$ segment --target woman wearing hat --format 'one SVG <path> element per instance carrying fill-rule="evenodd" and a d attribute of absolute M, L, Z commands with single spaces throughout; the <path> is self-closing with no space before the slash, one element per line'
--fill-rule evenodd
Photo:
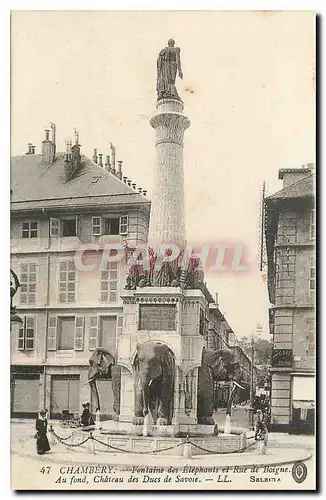
<path fill-rule="evenodd" d="M 47 410 L 41 410 L 38 417 L 36 421 L 36 428 L 37 432 L 36 436 L 37 440 L 36 446 L 37 444 L 37 452 L 40 456 L 51 449 L 49 443 L 47 436 L 47 417 L 46 419 Z"/>
<path fill-rule="evenodd" d="M 84 407 L 81 418 L 81 424 L 84 426 L 94 425 L 94 421 L 92 415 L 90 411 L 90 403 L 86 402 L 81 405 Z"/>

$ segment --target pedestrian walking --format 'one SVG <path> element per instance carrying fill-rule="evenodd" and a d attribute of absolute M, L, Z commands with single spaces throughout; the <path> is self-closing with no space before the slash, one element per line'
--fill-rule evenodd
<path fill-rule="evenodd" d="M 49 443 L 47 436 L 47 426 L 48 424 L 46 416 L 47 412 L 46 410 L 41 410 L 38 417 L 36 421 L 36 430 L 37 432 L 36 437 L 37 441 L 36 444 L 37 448 L 37 452 L 40 456 L 51 449 Z"/>

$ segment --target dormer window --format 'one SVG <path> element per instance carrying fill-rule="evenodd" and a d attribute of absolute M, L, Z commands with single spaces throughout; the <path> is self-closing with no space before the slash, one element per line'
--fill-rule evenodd
<path fill-rule="evenodd" d="M 76 216 L 74 217 L 69 217 L 60 219 L 56 218 L 50 218 L 50 231 L 51 237 L 74 237 L 78 236 L 78 217 Z"/>
<path fill-rule="evenodd" d="M 66 219 L 62 220 L 62 235 L 63 237 L 67 237 L 76 236 L 77 234 L 77 229 L 76 218 L 71 218 L 73 219 Z"/>
<path fill-rule="evenodd" d="M 109 235 L 124 235 L 128 233 L 128 216 L 114 217 L 107 217 L 93 216 L 92 219 L 92 233 L 94 236 Z"/>
<path fill-rule="evenodd" d="M 37 238 L 38 234 L 38 225 L 37 221 L 26 221 L 22 223 L 22 238 Z"/>

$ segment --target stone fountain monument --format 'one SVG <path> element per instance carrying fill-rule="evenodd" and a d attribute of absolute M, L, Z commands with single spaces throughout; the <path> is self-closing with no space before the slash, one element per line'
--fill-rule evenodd
<path fill-rule="evenodd" d="M 122 333 L 119 337 L 116 357 L 99 347 L 91 358 L 90 375 L 91 387 L 100 408 L 96 385 L 96 372 L 105 373 L 110 365 L 115 365 L 114 391 L 119 393 L 115 398 L 115 420 L 102 424 L 102 436 L 106 433 L 116 447 L 130 451 L 162 451 L 189 437 L 201 447 L 211 451 L 237 451 L 245 447 L 245 438 L 242 434 L 217 435 L 213 417 L 213 380 L 229 380 L 231 373 L 236 379 L 238 367 L 229 351 L 210 351 L 206 349 L 204 337 L 205 313 L 208 303 L 204 290 L 203 274 L 196 259 L 185 258 L 185 239 L 183 151 L 184 132 L 190 125 L 190 121 L 183 113 L 184 105 L 176 90 L 176 76 L 183 78 L 179 49 L 173 40 L 169 40 L 168 45 L 159 54 L 157 61 L 157 95 L 156 112 L 149 122 L 156 132 L 156 156 L 155 181 L 148 240 L 150 248 L 144 253 L 142 265 L 137 264 L 129 270 L 125 290 L 122 296 L 124 321 Z"/>

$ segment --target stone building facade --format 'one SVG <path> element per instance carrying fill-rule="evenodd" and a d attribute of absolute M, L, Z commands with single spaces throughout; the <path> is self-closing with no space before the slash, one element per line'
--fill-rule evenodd
<path fill-rule="evenodd" d="M 30 144 L 26 154 L 11 158 L 11 267 L 19 278 L 21 286 L 15 298 L 17 312 L 23 321 L 22 325 L 12 324 L 11 337 L 11 413 L 13 417 L 35 417 L 42 406 L 48 408 L 51 418 L 57 418 L 64 409 L 74 414 L 80 412 L 82 402 L 89 401 L 93 405 L 90 388 L 87 382 L 89 359 L 94 349 L 101 344 L 117 356 L 118 343 L 123 331 L 123 319 L 126 314 L 121 296 L 125 294 L 125 270 L 123 258 L 120 266 L 106 261 L 103 257 L 110 257 L 108 245 L 133 247 L 147 243 L 150 211 L 150 205 L 145 192 L 123 174 L 121 162 L 115 162 L 115 150 L 103 161 L 103 156 L 95 150 L 92 159 L 82 155 L 76 135 L 74 146 L 68 142 L 65 154 L 56 151 L 55 128 L 51 138 L 47 130 L 40 154 L 35 153 L 35 147 Z M 203 291 L 203 305 L 198 322 L 187 313 L 184 322 L 189 321 L 188 330 L 195 327 L 209 349 L 222 349 L 235 348 L 235 334 L 205 285 Z M 104 379 L 98 381 L 103 416 L 109 418 L 113 413 L 112 381 Z M 226 404 L 230 388 L 228 383 L 217 383 L 215 393 L 216 405 Z M 248 371 L 246 355 L 237 353 L 244 374 Z"/>
<path fill-rule="evenodd" d="M 122 329 L 122 302 L 120 298 L 125 283 L 122 266 L 101 260 L 105 253 L 104 245 L 112 243 L 131 246 L 147 243 L 150 205 L 144 192 L 123 175 L 120 161 L 116 169 L 114 157 L 103 165 L 102 156 L 95 153 L 92 161 L 81 154 L 77 136 L 75 145 L 68 144 L 66 153 L 55 152 L 55 133 L 50 140 L 48 130 L 40 154 L 35 154 L 35 148 L 29 147 L 28 154 L 11 158 L 11 267 L 19 277 L 21 286 L 15 298 L 17 312 L 23 321 L 23 325 L 13 325 L 11 333 L 11 416 L 35 416 L 40 407 L 48 408 L 53 419 L 65 409 L 73 413 L 80 412 L 83 401 L 91 401 L 90 387 L 87 383 L 88 361 L 96 346 L 101 345 L 115 352 L 118 338 Z M 99 391 L 104 403 L 103 414 L 111 415 L 113 402 L 111 382 L 99 380 Z M 87 248 L 78 262 L 76 251 Z"/>
<path fill-rule="evenodd" d="M 270 314 L 270 331 L 273 336 L 271 403 L 272 427 L 276 430 L 307 432 L 312 432 L 314 428 L 315 406 L 315 344 L 316 340 L 315 321 L 316 266 L 315 243 L 315 198 L 313 165 L 309 164 L 298 169 L 283 169 L 279 171 L 279 178 L 283 180 L 283 189 L 267 198 L 265 202 L 266 213 L 265 227 L 268 267 L 268 288 L 271 305 Z"/>

